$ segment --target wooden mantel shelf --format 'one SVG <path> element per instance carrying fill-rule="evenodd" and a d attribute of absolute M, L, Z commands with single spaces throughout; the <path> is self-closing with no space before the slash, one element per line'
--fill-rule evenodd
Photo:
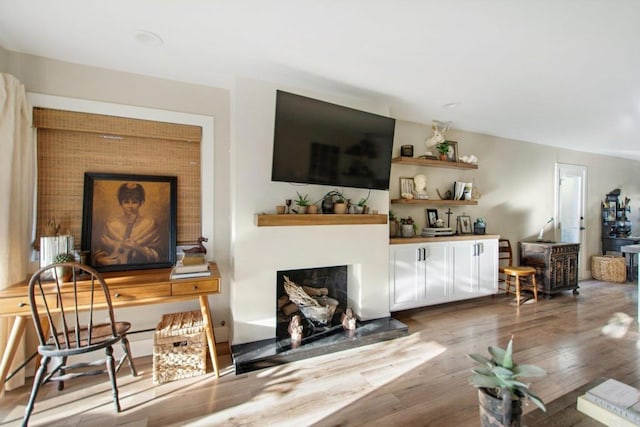
<path fill-rule="evenodd" d="M 256 214 L 256 224 L 258 227 L 271 226 L 303 226 L 326 225 L 370 225 L 387 224 L 388 216 L 385 214 L 295 214 L 285 214 L 281 215 L 275 214 Z"/>
<path fill-rule="evenodd" d="M 463 169 L 478 169 L 478 164 L 470 164 L 461 162 L 443 161 L 435 159 L 428 159 L 413 157 L 396 157 L 392 159 L 392 163 L 400 164 L 411 165 L 446 168 Z"/>

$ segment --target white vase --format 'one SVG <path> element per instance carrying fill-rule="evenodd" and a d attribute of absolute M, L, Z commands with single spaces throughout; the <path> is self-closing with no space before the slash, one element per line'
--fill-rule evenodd
<path fill-rule="evenodd" d="M 403 237 L 413 237 L 414 235 L 414 231 L 413 224 L 403 224 L 401 227 L 402 238 Z"/>

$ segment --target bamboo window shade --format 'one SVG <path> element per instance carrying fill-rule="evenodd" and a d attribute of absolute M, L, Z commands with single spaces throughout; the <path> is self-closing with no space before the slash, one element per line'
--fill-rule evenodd
<path fill-rule="evenodd" d="M 197 126 L 42 108 L 33 108 L 33 123 L 37 130 L 38 187 L 37 192 L 37 243 L 49 219 L 54 219 L 60 226 L 60 233 L 73 235 L 76 247 L 80 247 L 82 223 L 84 179 L 84 172 L 148 175 L 177 176 L 177 245 L 194 244 L 201 235 L 201 186 L 200 145 L 202 137 L 202 128 Z"/>

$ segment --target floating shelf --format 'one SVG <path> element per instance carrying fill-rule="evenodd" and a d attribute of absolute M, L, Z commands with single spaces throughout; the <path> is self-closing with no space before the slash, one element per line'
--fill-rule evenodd
<path fill-rule="evenodd" d="M 432 167 L 449 168 L 458 169 L 467 169 L 471 170 L 478 169 L 478 165 L 459 162 L 443 161 L 435 159 L 426 159 L 414 157 L 396 157 L 392 159 L 392 163 L 398 164 L 411 165 L 425 166 Z"/>
<path fill-rule="evenodd" d="M 434 200 L 426 199 L 428 200 L 412 199 L 392 199 L 390 204 L 406 204 L 423 205 L 446 206 L 471 205 L 476 205 L 479 203 L 475 200 Z"/>
<path fill-rule="evenodd" d="M 258 227 L 271 226 L 303 226 L 326 225 L 378 225 L 387 224 L 388 219 L 388 215 L 384 214 L 290 214 L 256 214 L 256 224 Z"/>

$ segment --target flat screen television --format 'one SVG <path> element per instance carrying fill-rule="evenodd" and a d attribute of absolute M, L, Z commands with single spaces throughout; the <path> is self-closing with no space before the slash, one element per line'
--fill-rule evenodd
<path fill-rule="evenodd" d="M 395 125 L 395 119 L 277 90 L 272 168 L 272 181 L 315 184 L 356 188 L 388 190 Z"/>

